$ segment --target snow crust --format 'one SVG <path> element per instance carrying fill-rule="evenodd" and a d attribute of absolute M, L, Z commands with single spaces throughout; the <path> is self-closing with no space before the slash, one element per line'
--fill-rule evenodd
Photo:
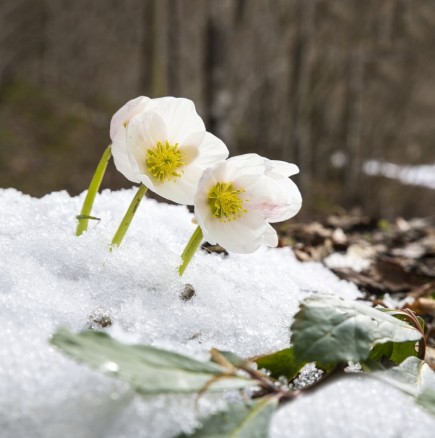
<path fill-rule="evenodd" d="M 85 194 L 72 198 L 65 192 L 56 192 L 37 200 L 12 189 L 0 189 L 0 324 L 2 331 L 0 347 L 0 436 L 6 438 L 37 437 L 171 437 L 182 431 L 188 431 L 198 424 L 198 415 L 222 409 L 231 400 L 214 395 L 201 398 L 196 410 L 194 396 L 180 396 L 143 398 L 135 395 L 124 382 L 103 375 L 66 357 L 48 343 L 50 336 L 61 326 L 77 331 L 97 325 L 102 316 L 113 324 L 105 330 L 118 339 L 128 342 L 141 342 L 206 359 L 211 347 L 229 350 L 245 357 L 285 348 L 289 343 L 289 327 L 301 299 L 312 293 L 333 293 L 352 300 L 358 297 L 358 290 L 349 283 L 340 280 L 319 263 L 299 263 L 289 249 L 260 249 L 256 254 L 224 256 L 198 251 L 181 280 L 177 272 L 179 257 L 195 226 L 186 207 L 163 204 L 144 198 L 121 248 L 108 252 L 108 245 L 136 190 L 104 191 L 97 199 L 92 213 L 102 221 L 91 222 L 89 231 L 78 238 L 74 235 L 76 215 L 80 210 Z M 193 286 L 195 294 L 188 302 L 179 298 L 187 282 Z M 276 415 L 273 436 L 290 421 L 284 415 Z M 346 436 L 333 433 L 338 427 L 329 422 L 325 426 L 330 436 Z M 376 403 L 378 416 L 389 407 L 379 399 Z M 307 408 L 298 414 L 308 419 L 313 410 Z M 361 388 L 351 388 L 348 397 L 361 393 Z"/>

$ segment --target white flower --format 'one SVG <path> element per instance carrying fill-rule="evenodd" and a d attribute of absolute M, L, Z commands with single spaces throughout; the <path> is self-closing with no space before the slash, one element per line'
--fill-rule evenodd
<path fill-rule="evenodd" d="M 141 96 L 128 102 L 113 115 L 110 125 L 110 137 L 112 141 L 112 153 L 116 167 L 126 178 L 135 183 L 139 183 L 140 181 L 132 171 L 129 159 L 127 153 L 126 134 L 128 124 L 131 118 L 140 113 L 146 106 L 151 99 L 147 97 Z"/>
<path fill-rule="evenodd" d="M 182 98 L 167 97 L 152 99 L 145 97 L 139 97 L 129 102 L 114 114 L 111 123 L 112 152 L 116 168 L 129 180 L 136 183 L 142 182 L 148 188 L 163 197 L 181 204 L 193 204 L 194 197 L 200 177 L 206 168 L 222 161 L 228 156 L 228 149 L 222 141 L 207 131 L 201 118 L 196 112 L 193 101 Z"/>
<path fill-rule="evenodd" d="M 269 223 L 284 221 L 296 215 L 302 204 L 302 198 L 296 184 L 287 177 L 298 173 L 300 169 L 296 165 L 280 161 L 269 160 L 256 154 L 247 154 L 231 158 L 206 170 L 201 178 L 195 198 L 195 216 L 206 240 L 212 244 L 219 244 L 230 251 L 238 253 L 250 253 L 255 251 L 263 244 L 274 247 L 278 244 L 277 233 Z"/>

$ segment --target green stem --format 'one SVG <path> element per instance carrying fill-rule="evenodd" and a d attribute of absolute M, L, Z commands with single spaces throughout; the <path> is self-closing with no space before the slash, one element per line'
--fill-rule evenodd
<path fill-rule="evenodd" d="M 120 224 L 118 229 L 113 238 L 111 243 L 111 247 L 116 246 L 120 246 L 123 239 L 138 208 L 142 199 L 146 193 L 148 189 L 145 185 L 141 184 L 132 201 Z"/>
<path fill-rule="evenodd" d="M 182 254 L 181 258 L 183 261 L 178 270 L 180 276 L 182 276 L 191 260 L 194 254 L 198 248 L 203 239 L 203 233 L 199 225 L 195 230 L 191 237 Z"/>
<path fill-rule="evenodd" d="M 76 230 L 76 236 L 80 236 L 83 232 L 87 230 L 88 226 L 89 218 L 96 195 L 99 189 L 107 167 L 107 165 L 112 155 L 111 150 L 111 144 L 105 150 L 100 160 L 90 183 L 87 194 L 84 201 L 80 214 L 78 218 L 78 222 Z"/>

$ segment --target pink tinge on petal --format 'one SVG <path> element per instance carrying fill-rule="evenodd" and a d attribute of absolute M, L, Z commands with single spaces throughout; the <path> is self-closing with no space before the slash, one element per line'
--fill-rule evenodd
<path fill-rule="evenodd" d="M 259 178 L 256 184 L 246 188 L 246 195 L 247 201 L 246 208 L 254 210 L 261 214 L 267 221 L 272 223 L 284 221 L 294 216 L 300 210 L 302 203 L 302 198 L 298 189 L 294 182 L 290 179 L 285 177 L 281 177 L 277 179 L 266 176 Z"/>
<path fill-rule="evenodd" d="M 265 219 L 270 220 L 276 219 L 280 217 L 285 213 L 289 206 L 287 203 L 276 203 L 268 201 L 264 201 L 259 203 L 249 203 L 249 207 L 261 213 Z"/>

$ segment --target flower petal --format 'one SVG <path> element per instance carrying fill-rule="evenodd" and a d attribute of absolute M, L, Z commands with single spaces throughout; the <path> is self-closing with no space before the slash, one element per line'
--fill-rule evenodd
<path fill-rule="evenodd" d="M 168 128 L 166 140 L 173 144 L 177 143 L 180 144 L 193 132 L 205 131 L 205 126 L 201 118 L 197 113 L 194 104 L 191 100 L 183 98 L 167 97 L 153 99 L 147 107 L 147 108 L 156 112 L 163 118 Z"/>
<path fill-rule="evenodd" d="M 295 215 L 300 209 L 302 202 L 302 197 L 296 185 L 286 175 L 297 171 L 297 166 L 284 162 L 268 160 L 255 154 L 248 154 L 231 158 L 219 164 L 205 170 L 198 184 L 198 190 L 194 198 L 195 214 L 199 225 L 203 230 L 204 236 L 211 243 L 218 243 L 231 252 L 248 253 L 255 251 L 263 244 L 270 246 L 278 246 L 278 237 L 276 232 L 269 223 L 285 220 Z M 209 193 L 218 182 L 231 183 L 236 190 L 243 190 L 236 195 L 243 201 L 243 208 L 247 210 L 238 218 L 225 222 L 214 216 L 209 203 Z"/>
<path fill-rule="evenodd" d="M 186 164 L 180 168 L 182 175 L 173 181 L 158 181 L 151 175 L 146 166 L 142 166 L 140 170 L 142 174 L 146 175 L 148 179 L 148 187 L 159 195 L 175 202 L 190 205 L 194 204 L 194 196 L 197 190 L 199 181 L 207 164 L 214 164 L 219 158 L 222 162 L 228 154 L 226 146 L 220 140 L 204 131 L 192 133 L 179 147 L 180 151 L 185 154 L 184 160 Z M 139 150 L 134 154 L 137 160 L 140 158 L 141 151 Z M 142 182 L 146 185 L 146 180 L 142 177 Z M 142 163 L 146 159 L 142 156 Z"/>
<path fill-rule="evenodd" d="M 236 178 L 247 176 L 259 176 L 265 173 L 265 159 L 257 154 L 246 154 L 238 156 L 232 157 L 226 161 L 224 166 L 222 169 L 222 173 L 224 173 L 229 180 L 234 181 L 235 177 Z"/>
<path fill-rule="evenodd" d="M 144 96 L 140 96 L 136 98 L 129 101 L 114 114 L 111 120 L 110 127 L 110 137 L 113 143 L 119 130 L 126 125 L 131 118 L 145 109 L 147 105 L 151 100 L 150 98 Z"/>
<path fill-rule="evenodd" d="M 211 215 L 211 211 L 208 202 L 208 195 L 211 189 L 218 181 L 216 178 L 215 173 L 216 166 L 210 167 L 204 170 L 198 184 L 196 193 L 194 197 L 195 213 L 197 217 L 199 225 L 203 228 L 207 228 L 205 223 Z M 220 164 L 223 165 L 224 163 Z"/>
<path fill-rule="evenodd" d="M 274 177 L 289 177 L 299 173 L 299 169 L 298 166 L 292 163 L 288 163 L 283 161 L 273 160 L 266 160 L 266 175 Z"/>
<path fill-rule="evenodd" d="M 275 229 L 270 225 L 268 225 L 263 235 L 263 243 L 268 246 L 270 247 L 274 247 L 278 246 L 278 235 Z"/>
<path fill-rule="evenodd" d="M 113 138 L 117 140 L 114 144 L 114 157 L 116 166 L 126 177 L 135 182 L 142 182 L 150 189 L 169 200 L 185 204 L 192 204 L 199 180 L 205 168 L 223 160 L 228 156 L 228 150 L 222 141 L 206 131 L 202 119 L 196 112 L 194 103 L 188 99 L 171 97 L 152 99 L 141 97 L 129 102 L 115 114 L 112 121 L 111 132 Z M 169 153 L 176 152 L 170 148 L 178 147 L 177 155 L 177 162 L 161 162 L 162 170 L 154 168 L 152 174 L 146 161 L 150 156 L 147 152 L 157 147 L 160 142 L 163 146 L 153 154 Z M 158 160 L 163 159 L 163 155 L 159 155 Z M 175 164 L 177 170 L 170 167 Z"/>
<path fill-rule="evenodd" d="M 120 172 L 129 180 L 136 183 L 140 182 L 137 176 L 137 173 L 132 166 L 130 160 L 127 148 L 127 144 L 126 139 L 127 131 L 125 127 L 121 126 L 113 140 L 112 147 L 112 153 L 114 161 L 115 166 L 119 172 Z"/>
<path fill-rule="evenodd" d="M 161 196 L 174 202 L 187 205 L 192 205 L 194 202 L 194 197 L 197 190 L 198 184 L 199 181 L 203 172 L 203 169 L 194 165 L 189 165 L 182 168 L 183 172 L 181 176 L 172 181 L 159 182 L 154 178 L 149 176 L 149 174 L 141 174 L 139 177 L 144 184 L 151 190 Z"/>
<path fill-rule="evenodd" d="M 167 128 L 164 120 L 159 114 L 153 111 L 147 111 L 133 117 L 130 122 L 127 129 L 127 149 L 130 154 L 130 161 L 134 172 L 141 174 L 146 173 L 151 180 L 153 178 L 146 165 L 146 158 L 148 150 L 156 147 L 157 143 L 166 141 L 167 133 Z"/>
<path fill-rule="evenodd" d="M 204 169 L 223 161 L 228 157 L 229 153 L 228 149 L 224 143 L 216 136 L 208 132 L 204 132 L 202 133 L 193 133 L 186 137 L 180 146 L 180 149 L 185 148 L 196 148 L 197 153 L 193 161 L 195 165 L 200 166 Z"/>
<path fill-rule="evenodd" d="M 218 218 L 209 218 L 204 224 L 203 232 L 204 236 L 207 241 L 213 240 L 229 251 L 241 254 L 246 254 L 254 252 L 263 244 L 263 235 L 266 230 L 267 224 L 259 215 L 253 214 L 246 214 L 239 219 L 225 223 L 219 222 Z M 198 221 L 200 225 L 202 224 Z"/>
<path fill-rule="evenodd" d="M 295 183 L 288 178 L 283 178 L 277 180 L 264 176 L 254 185 L 247 189 L 246 196 L 250 201 L 246 204 L 248 209 L 253 209 L 261 213 L 266 220 L 271 223 L 280 222 L 288 219 L 296 215 L 299 211 L 302 205 L 302 197 Z"/>

